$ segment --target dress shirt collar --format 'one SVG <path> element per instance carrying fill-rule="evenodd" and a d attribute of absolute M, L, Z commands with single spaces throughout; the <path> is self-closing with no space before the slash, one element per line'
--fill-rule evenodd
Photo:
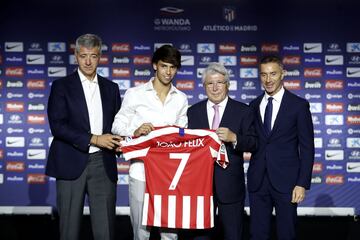
<path fill-rule="evenodd" d="M 91 81 L 88 79 L 86 77 L 80 70 L 79 68 L 77 71 L 79 75 L 81 82 L 84 83 L 86 81 L 92 82 L 98 84 L 98 78 L 97 73 L 95 76 L 93 80 Z"/>
<path fill-rule="evenodd" d="M 155 78 L 153 77 L 146 83 L 145 84 L 145 90 L 148 91 L 155 91 L 154 87 L 153 86 L 153 82 Z M 172 83 L 171 86 L 169 93 L 170 94 L 176 93 L 178 91 L 174 85 Z"/>
<path fill-rule="evenodd" d="M 226 97 L 223 101 L 216 105 L 218 105 L 221 106 L 219 107 L 223 109 L 225 108 L 228 101 L 228 96 L 226 96 Z M 212 107 L 216 104 L 214 103 L 209 100 L 208 99 L 207 104 L 209 108 L 214 108 Z"/>
<path fill-rule="evenodd" d="M 269 97 L 273 97 L 273 101 L 274 100 L 279 103 L 280 103 L 285 92 L 285 90 L 283 86 L 282 86 L 279 92 L 278 92 L 274 95 L 272 96 L 268 95 L 265 91 L 264 99 L 265 97 L 266 102 L 267 102 Z"/>

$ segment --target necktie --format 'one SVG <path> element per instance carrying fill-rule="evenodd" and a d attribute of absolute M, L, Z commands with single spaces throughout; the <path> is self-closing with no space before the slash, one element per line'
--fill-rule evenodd
<path fill-rule="evenodd" d="M 212 129 L 217 129 L 219 127 L 220 121 L 219 107 L 220 106 L 216 104 L 216 105 L 213 106 L 214 110 L 214 117 L 212 123 Z"/>
<path fill-rule="evenodd" d="M 271 131 L 271 127 L 272 113 L 273 107 L 272 103 L 273 97 L 269 97 L 268 100 L 268 102 L 265 110 L 264 121 L 264 127 L 267 134 L 269 135 Z"/>

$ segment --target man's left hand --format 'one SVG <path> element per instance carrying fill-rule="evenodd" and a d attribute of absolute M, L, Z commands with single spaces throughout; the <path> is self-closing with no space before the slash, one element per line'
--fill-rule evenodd
<path fill-rule="evenodd" d="M 216 133 L 221 141 L 225 142 L 229 142 L 234 143 L 236 142 L 236 134 L 234 133 L 229 129 L 224 127 L 221 127 L 216 130 Z"/>
<path fill-rule="evenodd" d="M 305 188 L 300 186 L 295 186 L 292 193 L 292 198 L 291 202 L 294 203 L 299 203 L 303 201 L 305 197 Z"/>

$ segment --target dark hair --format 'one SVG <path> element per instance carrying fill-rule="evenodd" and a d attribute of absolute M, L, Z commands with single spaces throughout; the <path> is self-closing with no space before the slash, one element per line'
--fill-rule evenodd
<path fill-rule="evenodd" d="M 76 44 L 75 51 L 78 52 L 80 51 L 80 47 L 91 48 L 98 48 L 100 53 L 101 53 L 101 51 L 102 41 L 100 37 L 94 34 L 86 34 L 79 36 L 76 40 Z"/>
<path fill-rule="evenodd" d="M 282 62 L 282 60 L 279 56 L 273 55 L 269 55 L 267 56 L 262 57 L 260 61 L 260 65 L 262 64 L 273 63 L 277 63 L 283 70 L 284 66 Z"/>
<path fill-rule="evenodd" d="M 175 67 L 180 68 L 181 66 L 181 55 L 179 51 L 174 47 L 170 45 L 163 45 L 154 52 L 152 59 L 152 63 L 155 64 L 159 62 L 160 60 L 167 63 L 173 64 Z"/>

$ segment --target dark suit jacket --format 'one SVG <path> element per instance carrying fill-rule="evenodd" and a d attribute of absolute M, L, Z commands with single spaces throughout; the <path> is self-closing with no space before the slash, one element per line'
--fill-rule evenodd
<path fill-rule="evenodd" d="M 51 130 L 54 138 L 50 147 L 46 169 L 46 174 L 59 179 L 75 179 L 79 177 L 85 168 L 88 160 L 89 155 L 88 151 L 91 136 L 88 112 L 85 97 L 79 76 L 77 71 L 68 76 L 57 80 L 52 83 L 51 91 L 48 102 L 48 117 Z M 99 85 L 103 111 L 103 134 L 111 132 L 113 120 L 121 105 L 121 101 L 118 86 L 114 83 L 98 75 L 98 81 Z M 112 181 L 117 181 L 117 170 L 115 153 L 102 148 L 105 170 Z"/>
<path fill-rule="evenodd" d="M 314 137 L 312 119 L 309 108 L 309 104 L 306 100 L 299 97 L 286 90 L 285 91 L 272 131 L 269 136 L 266 135 L 261 118 L 259 107 L 264 94 L 263 94 L 249 104 L 253 108 L 255 115 L 255 126 L 259 139 L 259 143 L 257 151 L 252 156 L 247 174 L 248 180 L 248 188 L 250 192 L 256 191 L 260 186 L 266 170 L 271 183 L 279 192 L 286 193 L 291 193 L 295 185 L 301 186 L 306 189 L 310 189 L 312 169 L 314 158 Z"/>
<path fill-rule="evenodd" d="M 243 151 L 255 151 L 257 142 L 255 131 L 253 127 L 253 114 L 250 113 L 250 109 L 247 105 L 231 99 L 229 98 L 219 126 L 228 128 L 237 135 L 237 144 L 235 150 L 232 143 L 226 143 L 227 152 L 229 157 L 229 164 L 226 170 L 215 164 L 214 176 L 215 194 L 218 201 L 222 203 L 232 203 L 244 200 L 245 192 L 243 161 Z M 188 110 L 188 128 L 195 129 L 209 129 L 209 127 L 206 104 L 208 100 L 204 100 L 192 106 Z"/>

